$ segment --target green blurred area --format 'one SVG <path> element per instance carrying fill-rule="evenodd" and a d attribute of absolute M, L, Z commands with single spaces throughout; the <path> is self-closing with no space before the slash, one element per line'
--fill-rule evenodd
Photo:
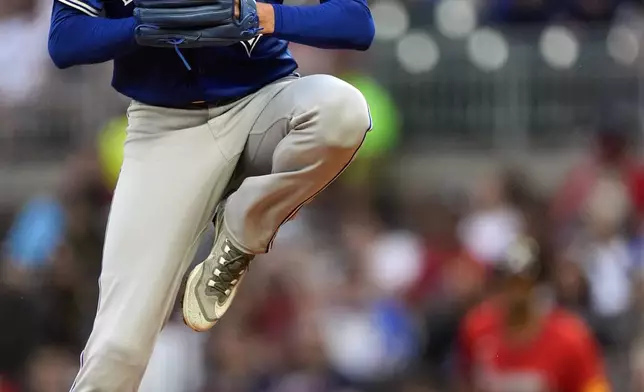
<path fill-rule="evenodd" d="M 374 79 L 368 76 L 361 74 L 348 74 L 343 77 L 344 80 L 360 90 L 365 97 L 370 108 L 372 119 L 372 129 L 368 134 L 357 158 L 372 158 L 380 156 L 391 151 L 397 147 L 400 139 L 400 125 L 401 121 L 399 112 L 389 92 Z"/>
<path fill-rule="evenodd" d="M 102 171 L 106 185 L 112 190 L 115 186 L 123 160 L 123 145 L 126 138 L 127 118 L 124 116 L 115 119 L 108 123 L 107 126 L 103 129 L 98 138 L 98 153 Z"/>

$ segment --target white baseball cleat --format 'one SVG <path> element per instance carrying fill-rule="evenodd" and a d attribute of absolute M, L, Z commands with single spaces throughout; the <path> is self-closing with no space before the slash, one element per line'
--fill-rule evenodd
<path fill-rule="evenodd" d="M 254 256 L 243 252 L 234 247 L 226 237 L 223 230 L 224 206 L 223 202 L 217 207 L 215 223 L 215 238 L 214 245 L 208 258 L 193 269 L 188 277 L 182 303 L 184 323 L 194 330 L 201 332 L 206 331 L 213 327 L 229 308 L 235 296 L 240 283 L 245 275 Z"/>

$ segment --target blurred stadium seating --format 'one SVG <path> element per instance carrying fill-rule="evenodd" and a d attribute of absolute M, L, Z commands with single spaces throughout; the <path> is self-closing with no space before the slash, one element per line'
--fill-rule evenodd
<path fill-rule="evenodd" d="M 644 88 L 644 19 L 638 1 L 600 0 L 523 1 L 519 0 L 379 0 L 372 2 L 378 40 L 368 53 L 323 52 L 293 45 L 304 74 L 320 72 L 368 77 L 365 86 L 387 117 L 375 122 L 375 132 L 396 132 L 376 153 L 365 156 L 334 186 L 281 231 L 273 252 L 259 259 L 232 314 L 208 335 L 193 335 L 174 318 L 163 332 L 141 392 L 231 392 L 450 391 L 453 374 L 453 351 L 459 319 L 471 304 L 486 296 L 487 271 L 510 240 L 522 233 L 532 234 L 551 247 L 552 284 L 562 303 L 582 314 L 600 340 L 615 392 L 644 391 L 644 333 L 639 316 L 643 293 L 644 179 L 640 158 Z M 123 114 L 129 102 L 110 90 L 110 64 L 55 71 L 46 54 L 46 38 L 51 0 L 0 0 L 0 36 L 13 37 L 0 48 L 0 233 L 4 246 L 0 258 L 0 392 L 66 392 L 93 319 L 103 231 L 113 183 L 105 179 L 97 145 L 102 129 Z M 277 310 L 269 306 L 277 301 L 285 304 Z"/>

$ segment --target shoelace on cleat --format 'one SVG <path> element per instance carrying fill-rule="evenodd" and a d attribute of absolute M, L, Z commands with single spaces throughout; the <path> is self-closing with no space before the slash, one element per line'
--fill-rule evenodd
<path fill-rule="evenodd" d="M 207 285 L 211 290 L 214 290 L 228 297 L 247 269 L 250 261 L 247 255 L 240 252 L 237 254 L 232 254 L 233 250 L 227 240 L 224 244 L 223 255 L 219 258 L 217 266 L 212 272 L 212 278 L 208 280 Z"/>

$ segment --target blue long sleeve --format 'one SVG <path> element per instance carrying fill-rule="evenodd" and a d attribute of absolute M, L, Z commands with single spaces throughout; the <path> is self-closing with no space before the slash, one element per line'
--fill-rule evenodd
<path fill-rule="evenodd" d="M 136 22 L 133 17 L 121 19 L 111 19 L 88 16 L 76 10 L 54 1 L 48 45 L 50 57 L 58 68 L 67 68 L 75 65 L 92 64 L 100 63 L 112 60 L 132 50 L 136 45 L 134 34 Z"/>
<path fill-rule="evenodd" d="M 375 32 L 374 22 L 367 4 L 365 0 L 328 0 L 318 5 L 306 6 L 294 6 L 274 4 L 275 16 L 275 30 L 272 35 L 278 38 L 305 45 L 327 49 L 343 49 L 366 50 L 371 46 Z"/>

